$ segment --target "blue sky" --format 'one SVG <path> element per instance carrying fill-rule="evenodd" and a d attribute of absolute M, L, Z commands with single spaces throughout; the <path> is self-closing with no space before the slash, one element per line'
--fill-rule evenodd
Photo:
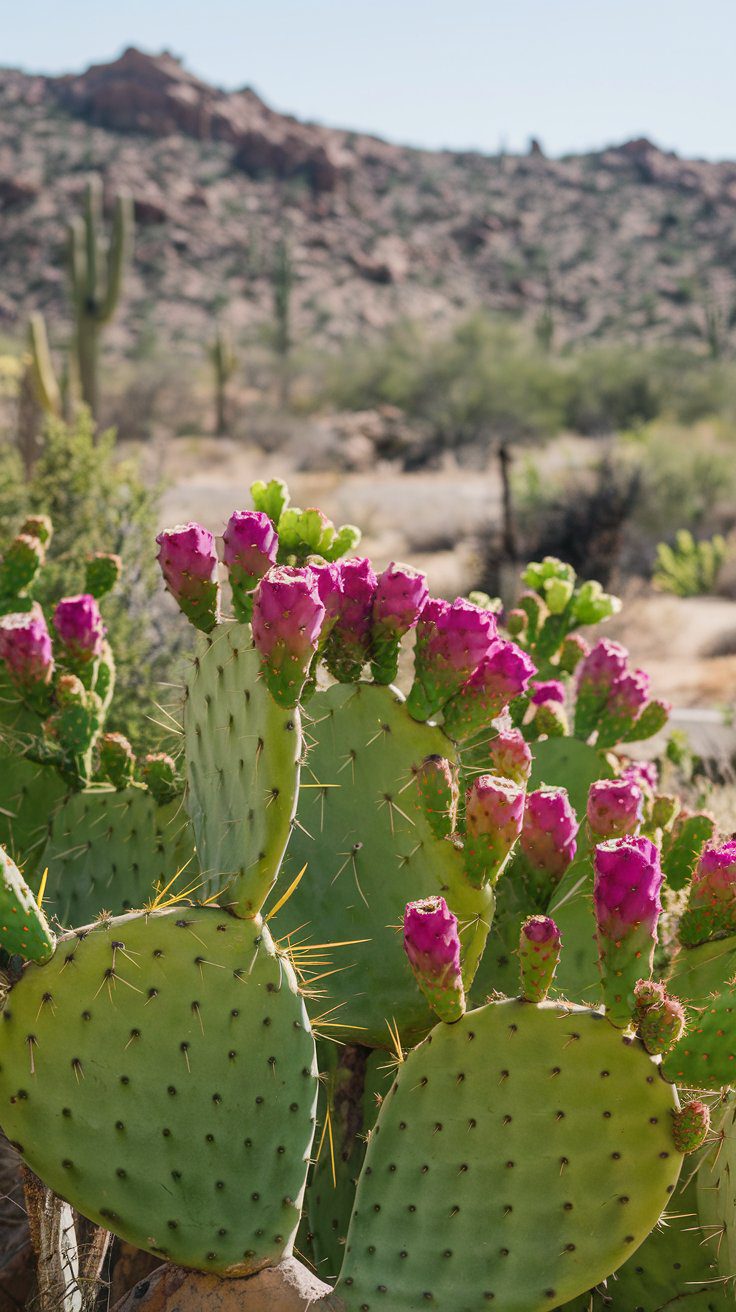
<path fill-rule="evenodd" d="M 0 63 L 45 72 L 69 71 L 113 56 L 130 43 L 152 51 L 169 48 L 198 74 L 225 87 L 253 85 L 274 107 L 339 126 L 369 130 L 395 140 L 430 146 L 523 149 L 531 135 L 539 136 L 549 153 L 563 153 L 645 134 L 685 155 L 736 159 L 736 0 L 258 0 L 117 0 L 33 0 L 25 5 L 7 2 L 0 46 Z"/>

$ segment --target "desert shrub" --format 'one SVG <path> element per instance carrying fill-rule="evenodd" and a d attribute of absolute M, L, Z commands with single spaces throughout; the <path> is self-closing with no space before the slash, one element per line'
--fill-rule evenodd
<path fill-rule="evenodd" d="M 568 378 L 569 391 L 565 415 L 566 424 L 572 431 L 592 435 L 610 433 L 623 429 L 636 428 L 656 417 L 660 412 L 662 400 L 653 361 L 645 354 L 622 348 L 600 348 L 584 351 L 571 360 Z"/>
<path fill-rule="evenodd" d="M 725 560 L 727 548 L 725 540 L 719 533 L 708 539 L 697 541 L 689 530 L 681 529 L 676 533 L 674 544 L 660 543 L 657 547 L 657 561 L 652 583 L 659 589 L 681 597 L 706 595 L 714 591 L 721 568 Z"/>

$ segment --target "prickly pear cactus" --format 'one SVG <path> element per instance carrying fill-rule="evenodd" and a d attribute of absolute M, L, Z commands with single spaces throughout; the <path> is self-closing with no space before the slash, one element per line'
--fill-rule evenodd
<path fill-rule="evenodd" d="M 609 1275 L 643 1242 L 672 1196 L 683 1161 L 672 1140 L 676 1096 L 640 1043 L 616 1032 L 600 1014 L 578 1007 L 505 1000 L 468 1013 L 453 1026 L 439 1026 L 405 1060 L 381 1109 L 361 1175 L 337 1291 L 351 1312 L 389 1308 L 395 1312 L 427 1305 L 469 1312 L 491 1303 L 508 1312 L 547 1312 Z"/>
<path fill-rule="evenodd" d="M 705 942 L 695 948 L 681 948 L 674 958 L 668 980 L 668 988 L 685 1003 L 689 1013 L 689 1023 L 685 1034 L 673 1050 L 663 1059 L 667 1077 L 682 1087 L 717 1090 L 736 1082 L 736 1001 L 732 983 L 736 975 L 736 936 Z"/>
<path fill-rule="evenodd" d="M 586 743 L 570 737 L 546 738 L 534 745 L 534 760 L 528 788 L 534 790 L 544 785 L 566 788 L 573 809 L 579 817 L 584 816 L 590 785 L 597 780 L 613 777 L 613 771 L 607 755 Z"/>
<path fill-rule="evenodd" d="M 135 784 L 120 792 L 101 785 L 72 795 L 53 815 L 40 865 L 48 870 L 47 905 L 60 923 L 69 927 L 87 923 L 103 911 L 116 915 L 148 904 L 160 889 L 168 887 L 170 896 L 179 895 L 199 884 L 192 829 L 181 798 L 159 806 L 147 789 Z"/>
<path fill-rule="evenodd" d="M 421 1035 L 432 1025 L 431 1012 L 414 985 L 409 968 L 397 946 L 397 930 L 407 901 L 442 892 L 463 926 L 464 974 L 471 981 L 486 938 L 493 911 L 493 892 L 489 885 L 475 889 L 466 877 L 461 849 L 451 839 L 437 839 L 416 795 L 416 773 L 427 756 L 457 758 L 451 743 L 438 728 L 411 720 L 397 690 L 368 684 L 334 685 L 309 702 L 310 721 L 305 728 L 309 749 L 294 834 L 287 853 L 284 884 L 306 864 L 306 874 L 279 916 L 280 932 L 315 937 L 321 942 L 349 943 L 334 954 L 337 971 L 324 981 L 325 1007 L 335 1032 L 373 1046 L 390 1046 L 389 1022 L 395 1022 L 404 1036 Z"/>
<path fill-rule="evenodd" d="M 185 739 L 188 781 L 187 804 L 195 831 L 204 897 L 217 892 L 220 901 L 231 903 L 245 916 L 257 911 L 275 880 L 290 835 L 296 805 L 301 749 L 300 712 L 279 707 L 269 694 L 259 672 L 259 660 L 251 642 L 250 627 L 244 624 L 221 624 L 211 635 L 199 635 L 185 702 Z"/>
<path fill-rule="evenodd" d="M 298 1224 L 314 1130 L 317 1089 L 316 1056 L 308 1019 L 290 962 L 276 951 L 267 928 L 260 920 L 243 922 L 219 908 L 181 907 L 129 915 L 66 936 L 46 966 L 27 965 L 5 1000 L 0 1051 L 0 1119 L 9 1138 L 43 1181 L 90 1219 L 137 1246 L 179 1264 L 225 1275 L 248 1274 L 289 1255 Z"/>
<path fill-rule="evenodd" d="M 56 940 L 43 913 L 12 859 L 0 847 L 0 947 L 10 955 L 19 954 L 28 960 L 43 961 L 49 958 L 53 953 Z"/>
<path fill-rule="evenodd" d="M 22 704 L 11 688 L 4 672 L 0 666 L 0 845 L 21 864 L 29 876 L 36 867 L 45 842 L 47 819 L 66 793 L 65 785 L 55 769 L 22 758 L 16 749 L 17 740 L 37 731 L 38 721 Z"/>
<path fill-rule="evenodd" d="M 719 1275 L 732 1307 L 736 1280 L 736 1105 L 732 1094 L 726 1098 L 722 1116 L 715 1126 L 712 1141 L 705 1154 L 705 1160 L 697 1178 L 697 1198 L 701 1224 L 708 1243 L 711 1257 L 715 1257 Z"/>

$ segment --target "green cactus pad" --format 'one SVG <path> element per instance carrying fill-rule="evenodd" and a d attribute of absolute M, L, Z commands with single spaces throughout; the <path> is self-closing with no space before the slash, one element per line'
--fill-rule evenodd
<path fill-rule="evenodd" d="M 416 983 L 402 949 L 399 932 L 406 902 L 442 893 L 460 922 L 465 983 L 472 979 L 493 912 L 493 890 L 473 888 L 465 877 L 461 851 L 449 840 L 436 839 L 416 793 L 415 772 L 427 756 L 436 754 L 453 759 L 452 746 L 439 729 L 412 721 L 397 690 L 369 684 L 334 685 L 311 700 L 305 734 L 309 749 L 299 801 L 298 822 L 285 860 L 285 885 L 306 864 L 306 874 L 279 916 L 279 930 L 318 943 L 352 943 L 335 951 L 333 965 L 341 970 L 321 983 L 334 1032 L 372 1046 L 390 1045 L 388 1022 L 395 1021 L 404 1037 L 423 1035 L 435 1021 Z"/>
<path fill-rule="evenodd" d="M 65 786 L 55 769 L 23 759 L 16 747 L 17 743 L 39 732 L 38 718 L 24 707 L 10 686 L 4 670 L 0 669 L 0 844 L 23 868 L 28 878 L 36 867 L 45 842 L 49 816 L 64 796 Z"/>
<path fill-rule="evenodd" d="M 298 792 L 301 735 L 299 711 L 280 708 L 271 697 L 259 673 L 259 658 L 251 644 L 250 627 L 243 624 L 222 624 L 210 636 L 198 635 L 197 652 L 188 685 L 185 709 L 185 735 L 189 793 L 188 806 L 196 836 L 204 896 L 214 892 L 243 916 L 258 913 L 276 878 L 291 831 Z"/>
<path fill-rule="evenodd" d="M 593 904 L 593 873 L 591 857 L 584 852 L 571 866 L 561 880 L 550 901 L 548 913 L 556 922 L 562 936 L 563 950 L 555 981 L 555 988 L 565 997 L 592 1007 L 598 1006 L 603 999 L 596 938 L 596 925 Z"/>
<path fill-rule="evenodd" d="M 0 846 L 0 947 L 10 954 L 18 954 L 27 960 L 42 962 L 48 959 L 53 953 L 56 940 L 43 913 L 17 867 L 5 851 Z"/>
<path fill-rule="evenodd" d="M 667 881 L 672 888 L 678 890 L 686 886 L 694 874 L 703 847 L 712 840 L 716 827 L 714 819 L 710 815 L 698 813 L 676 822 L 673 833 L 666 836 L 662 853 L 662 867 Z"/>
<path fill-rule="evenodd" d="M 528 787 L 529 791 L 535 790 L 544 785 L 566 788 L 571 805 L 579 820 L 584 821 L 590 785 L 597 780 L 613 778 L 613 770 L 605 754 L 584 742 L 572 737 L 558 737 L 547 739 L 533 744 L 534 761 Z M 583 826 L 579 837 L 583 839 Z"/>
<path fill-rule="evenodd" d="M 489 1303 L 506 1312 L 548 1312 L 610 1274 L 644 1241 L 671 1197 L 683 1159 L 673 1146 L 672 1117 L 677 1097 L 638 1041 L 622 1037 L 597 1012 L 545 1003 L 538 1007 L 516 1000 L 489 1004 L 451 1026 L 440 1026 L 406 1059 L 382 1107 L 361 1174 L 337 1292 L 351 1312 L 414 1312 L 425 1305 L 460 1312 L 476 1312 Z"/>
<path fill-rule="evenodd" d="M 706 1149 L 704 1162 L 697 1176 L 697 1193 L 699 1214 L 710 1252 L 715 1258 L 720 1276 L 727 1285 L 729 1300 L 732 1307 L 736 1280 L 736 1106 L 733 1095 L 728 1095 L 720 1123 L 716 1119 L 710 1147 Z"/>
<path fill-rule="evenodd" d="M 614 1273 L 602 1288 L 565 1305 L 564 1312 L 675 1312 L 676 1308 L 688 1312 L 725 1312 L 733 1307 L 733 1296 L 720 1281 L 714 1241 L 700 1228 L 696 1191 L 696 1178 L 687 1162 L 683 1172 L 687 1172 L 687 1181 L 674 1194 L 662 1219 L 635 1254 Z"/>
<path fill-rule="evenodd" d="M 317 1087 L 316 1057 L 308 1020 L 289 961 L 278 955 L 262 922 L 244 924 L 219 908 L 178 907 L 149 914 L 132 914 L 66 937 L 48 965 L 27 967 L 7 998 L 0 1044 L 0 1118 L 8 1136 L 41 1179 L 87 1217 L 137 1246 L 182 1265 L 225 1275 L 246 1274 L 288 1256 L 297 1228 L 314 1128 Z"/>
<path fill-rule="evenodd" d="M 46 896 L 49 911 L 65 926 L 86 924 L 104 910 L 115 915 L 146 905 L 155 896 L 157 889 L 170 885 L 170 898 L 199 885 L 192 830 L 181 799 L 160 807 L 147 790 L 135 785 L 118 792 L 107 786 L 97 786 L 71 796 L 54 815 L 40 865 L 49 869 Z"/>
<path fill-rule="evenodd" d="M 717 1090 L 736 1083 L 736 991 L 733 986 L 736 973 L 736 935 L 679 951 L 675 956 L 667 983 L 668 990 L 685 1004 L 689 1017 L 688 1027 L 682 1039 L 664 1059 L 663 1067 L 668 1077 L 682 1087 Z"/>

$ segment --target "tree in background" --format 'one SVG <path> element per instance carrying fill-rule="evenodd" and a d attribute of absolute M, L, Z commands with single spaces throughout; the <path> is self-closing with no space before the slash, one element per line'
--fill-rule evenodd
<path fill-rule="evenodd" d="M 235 372 L 237 365 L 237 359 L 228 327 L 219 321 L 216 325 L 215 336 L 210 348 L 210 358 L 213 365 L 215 380 L 215 431 L 218 436 L 227 435 L 229 426 L 228 384 Z"/>
<path fill-rule="evenodd" d="M 291 315 L 292 309 L 292 295 L 295 278 L 289 243 L 285 235 L 281 235 L 276 247 L 272 278 L 274 321 L 273 344 L 278 366 L 279 402 L 284 408 L 288 405 L 290 385 L 290 356 L 293 344 Z"/>

